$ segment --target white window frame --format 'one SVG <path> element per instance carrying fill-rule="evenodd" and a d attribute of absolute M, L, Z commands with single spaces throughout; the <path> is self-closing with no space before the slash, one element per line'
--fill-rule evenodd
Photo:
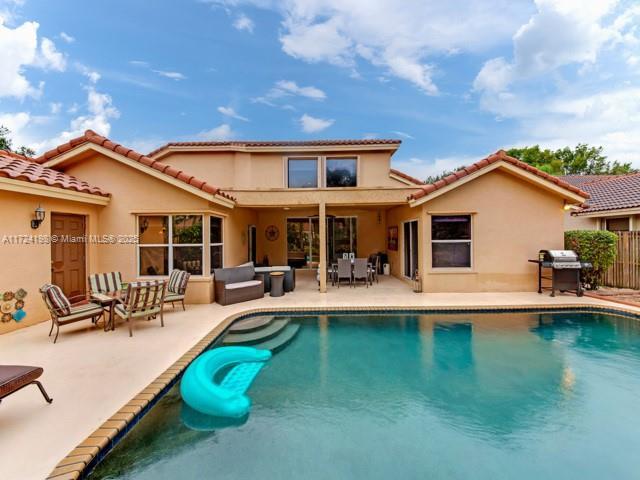
<path fill-rule="evenodd" d="M 356 188 L 360 186 L 360 155 L 332 155 L 323 157 L 322 168 L 322 184 L 324 188 L 332 189 Z M 329 187 L 327 184 L 327 160 L 355 160 L 356 164 L 356 185 L 351 187 Z"/>
<path fill-rule="evenodd" d="M 212 275 L 213 266 L 211 264 L 212 258 L 211 251 L 211 247 L 218 246 L 222 247 L 221 250 L 222 264 L 220 268 L 224 268 L 225 264 L 225 259 L 224 234 L 225 232 L 224 217 L 217 215 L 209 215 L 208 227 L 209 231 L 209 242 L 208 246 L 209 260 L 209 271 Z M 211 218 L 215 218 L 220 219 L 221 236 L 222 242 L 211 242 Z"/>
<path fill-rule="evenodd" d="M 432 270 L 437 271 L 471 271 L 474 267 L 474 246 L 473 242 L 474 236 L 474 215 L 470 213 L 453 213 L 449 214 L 445 213 L 439 213 L 430 215 L 429 234 L 431 245 L 430 259 L 429 260 Z M 432 236 L 433 234 L 433 217 L 446 217 L 448 216 L 468 216 L 470 225 L 470 239 L 466 240 L 462 239 L 458 240 L 434 240 Z M 433 265 L 433 243 L 468 243 L 470 250 L 470 259 L 469 266 L 464 266 L 460 267 L 454 266 L 450 266 L 438 267 Z"/>
<path fill-rule="evenodd" d="M 303 155 L 299 156 L 294 155 L 292 156 L 284 156 L 284 183 L 286 186 L 286 188 L 298 189 L 303 190 L 308 190 L 321 188 L 322 184 L 321 168 L 323 164 L 322 157 L 313 155 L 307 156 Z M 289 160 L 316 160 L 316 187 L 289 187 Z"/>
<path fill-rule="evenodd" d="M 137 258 L 137 269 L 136 267 L 137 277 L 168 277 L 171 271 L 175 269 L 174 264 L 173 247 L 202 247 L 202 260 L 201 258 L 202 272 L 200 275 L 192 275 L 196 277 L 201 277 L 205 275 L 205 241 L 204 237 L 205 221 L 205 215 L 196 213 L 183 213 L 179 214 L 142 214 L 136 215 L 136 224 L 137 232 L 140 232 L 140 217 L 168 217 L 168 244 L 143 244 L 138 241 L 136 250 Z M 202 243 L 198 244 L 173 244 L 173 217 L 178 215 L 183 216 L 198 216 L 202 217 L 203 232 L 202 237 Z M 147 247 L 161 247 L 168 248 L 168 273 L 165 275 L 152 275 L 142 274 L 140 268 L 140 248 L 145 248 Z"/>

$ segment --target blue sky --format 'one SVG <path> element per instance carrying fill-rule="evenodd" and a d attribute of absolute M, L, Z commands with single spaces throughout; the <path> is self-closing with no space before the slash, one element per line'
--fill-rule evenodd
<path fill-rule="evenodd" d="M 640 7 L 637 2 L 608 0 L 475 0 L 442 2 L 429 0 L 264 0 L 100 1 L 0 0 L 0 122 L 12 130 L 15 141 L 44 151 L 91 128 L 144 153 L 170 140 L 226 139 L 401 138 L 404 144 L 394 157 L 394 166 L 421 177 L 471 162 L 500 148 L 536 143 L 553 148 L 585 142 L 604 146 L 609 157 L 640 165 Z"/>

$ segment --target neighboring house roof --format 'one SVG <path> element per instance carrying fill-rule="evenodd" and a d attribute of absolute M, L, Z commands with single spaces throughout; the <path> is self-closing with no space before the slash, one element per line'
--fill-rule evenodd
<path fill-rule="evenodd" d="M 38 164 L 32 161 L 27 157 L 17 154 L 0 150 L 0 177 L 15 180 L 32 184 L 37 184 L 94 195 L 105 197 L 109 197 L 110 194 L 97 187 L 91 185 L 72 176 Z"/>
<path fill-rule="evenodd" d="M 91 130 L 86 130 L 84 135 L 73 139 L 53 149 L 34 159 L 35 162 L 42 164 L 51 162 L 59 156 L 81 145 L 88 143 L 102 147 L 155 170 L 211 195 L 218 195 L 232 201 L 236 200 L 233 197 L 223 192 L 217 187 L 195 177 L 181 170 L 148 157 L 124 146 L 111 141 L 107 138 L 100 135 Z"/>
<path fill-rule="evenodd" d="M 582 188 L 590 194 L 590 198 L 586 206 L 580 212 L 576 212 L 577 215 L 640 207 L 640 174 L 623 175 L 609 176 L 609 178 L 583 184 Z"/>
<path fill-rule="evenodd" d="M 557 177 L 581 189 L 585 185 L 617 177 L 620 175 L 561 175 Z"/>
<path fill-rule="evenodd" d="M 392 174 L 401 178 L 411 183 L 418 185 L 425 185 L 425 182 L 398 170 L 391 168 L 390 170 L 390 174 Z"/>
<path fill-rule="evenodd" d="M 514 166 L 523 171 L 534 175 L 540 179 L 551 183 L 578 196 L 585 198 L 589 198 L 589 194 L 581 189 L 570 184 L 515 158 L 510 156 L 503 150 L 500 150 L 495 153 L 469 166 L 458 170 L 444 178 L 431 184 L 425 184 L 421 190 L 411 195 L 408 200 L 417 200 L 455 183 L 459 182 L 466 177 L 487 168 L 496 163 L 501 161 Z"/>
<path fill-rule="evenodd" d="M 334 139 L 332 140 L 276 141 L 203 141 L 181 142 L 170 142 L 148 153 L 148 157 L 153 157 L 173 147 L 183 149 L 191 147 L 199 149 L 206 148 L 230 150 L 263 149 L 270 149 L 275 147 L 284 148 L 302 148 L 317 147 L 321 148 L 334 147 L 381 147 L 390 148 L 394 150 L 398 148 L 402 140 L 394 139 Z"/>

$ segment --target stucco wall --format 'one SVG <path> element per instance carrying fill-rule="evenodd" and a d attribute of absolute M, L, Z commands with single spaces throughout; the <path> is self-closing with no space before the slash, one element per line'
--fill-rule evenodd
<path fill-rule="evenodd" d="M 531 291 L 537 288 L 536 266 L 526 261 L 535 257 L 541 248 L 554 249 L 563 247 L 564 218 L 563 199 L 501 170 L 496 170 L 430 201 L 422 205 L 422 217 L 426 220 L 424 229 L 427 254 L 421 259 L 426 273 L 423 277 L 423 288 L 425 292 L 507 291 Z M 461 214 L 472 213 L 472 268 L 467 271 L 452 269 L 448 271 L 431 268 L 430 224 L 429 214 Z"/>
<path fill-rule="evenodd" d="M 564 217 L 564 231 L 575 230 L 598 230 L 598 222 L 597 218 L 584 217 L 576 216 L 571 215 L 570 212 L 565 212 Z"/>
<path fill-rule="evenodd" d="M 0 203 L 4 212 L 0 226 L 0 296 L 7 291 L 14 292 L 22 287 L 28 294 L 25 300 L 26 317 L 20 322 L 11 321 L 7 323 L 0 322 L 0 334 L 50 319 L 48 313 L 38 290 L 42 285 L 51 281 L 51 245 L 47 243 L 16 244 L 7 236 L 18 235 L 38 235 L 48 236 L 51 232 L 51 212 L 86 215 L 87 234 L 97 234 L 97 219 L 99 210 L 104 207 L 93 206 L 76 202 L 4 191 L 0 191 Z M 45 209 L 46 215 L 44 221 L 37 230 L 31 229 L 30 222 L 38 205 Z M 87 269 L 95 269 L 97 264 L 97 254 L 95 245 L 87 245 Z"/>
<path fill-rule="evenodd" d="M 389 177 L 390 161 L 391 156 L 389 152 L 325 152 L 319 151 L 300 154 L 282 152 L 278 153 L 242 152 L 180 152 L 173 152 L 161 158 L 160 161 L 184 170 L 197 177 L 225 189 L 260 189 L 285 188 L 285 158 L 290 157 L 317 157 L 350 156 L 359 158 L 358 187 L 398 187 L 406 185 Z"/>

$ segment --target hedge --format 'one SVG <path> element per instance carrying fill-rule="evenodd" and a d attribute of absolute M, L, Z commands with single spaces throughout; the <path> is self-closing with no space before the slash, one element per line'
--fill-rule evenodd
<path fill-rule="evenodd" d="M 593 290 L 598 289 L 606 272 L 613 264 L 617 255 L 617 235 L 609 231 L 593 230 L 576 230 L 565 232 L 565 248 L 576 252 L 582 261 L 591 263 L 594 268 L 582 270 L 582 280 L 586 288 Z"/>

